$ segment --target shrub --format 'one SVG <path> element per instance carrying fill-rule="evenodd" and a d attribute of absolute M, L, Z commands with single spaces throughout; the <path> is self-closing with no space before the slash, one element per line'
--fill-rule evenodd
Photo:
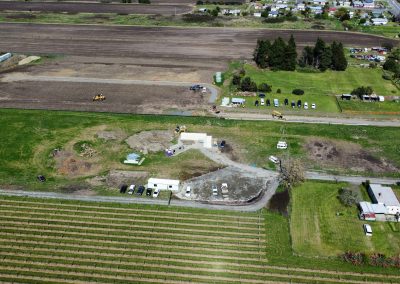
<path fill-rule="evenodd" d="M 240 86 L 241 80 L 241 76 L 239 75 L 235 75 L 237 74 L 233 75 L 232 82 L 232 84 L 236 86 Z"/>
<path fill-rule="evenodd" d="M 281 89 L 279 87 L 277 90 L 277 94 L 281 94 Z"/>
<path fill-rule="evenodd" d="M 338 197 L 341 203 L 346 206 L 350 207 L 359 202 L 359 199 L 357 194 L 351 190 L 346 188 L 341 188 L 339 191 L 339 195 Z"/>
<path fill-rule="evenodd" d="M 272 86 L 271 86 L 266 83 L 261 83 L 258 87 L 258 91 L 270 93 L 268 92 L 272 92 Z"/>
<path fill-rule="evenodd" d="M 257 86 L 255 82 L 251 81 L 251 78 L 249 77 L 245 77 L 241 82 L 240 87 L 241 91 L 256 92 L 257 90 Z"/>
<path fill-rule="evenodd" d="M 341 259 L 345 261 L 346 262 L 352 263 L 354 265 L 361 265 L 365 263 L 366 263 L 366 255 L 362 253 L 358 253 L 347 251 L 349 252 L 346 252 L 341 255 Z"/>
<path fill-rule="evenodd" d="M 203 1 L 199 0 L 196 2 L 196 5 L 202 5 L 205 3 Z"/>
<path fill-rule="evenodd" d="M 297 95 L 303 95 L 304 94 L 304 90 L 300 89 L 294 89 L 292 92 L 292 94 Z"/>

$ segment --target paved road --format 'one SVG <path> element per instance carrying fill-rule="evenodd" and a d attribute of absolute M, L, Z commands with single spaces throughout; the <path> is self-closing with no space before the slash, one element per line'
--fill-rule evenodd
<path fill-rule="evenodd" d="M 307 180 L 308 179 L 315 180 L 337 181 L 350 182 L 348 183 L 360 184 L 365 181 L 368 180 L 372 183 L 381 184 L 396 184 L 396 182 L 400 182 L 400 178 L 378 178 L 372 177 L 352 176 L 348 176 L 332 175 L 323 173 L 315 172 L 306 172 L 305 176 Z"/>
<path fill-rule="evenodd" d="M 278 121 L 296 123 L 328 124 L 350 125 L 367 126 L 395 127 L 400 127 L 400 116 L 397 120 L 396 118 L 384 120 L 376 120 L 364 118 L 358 118 L 336 117 L 323 117 L 301 116 L 285 116 L 285 120 L 279 120 L 272 118 L 271 114 L 246 113 L 236 112 L 223 112 L 217 116 L 227 119 L 238 120 L 257 120 Z"/>
<path fill-rule="evenodd" d="M 0 1 L 0 11 L 33 11 L 56 12 L 83 13 L 107 13 L 130 14 L 155 14 L 170 15 L 181 14 L 190 12 L 194 7 L 187 5 L 171 5 L 133 4 L 120 4 L 90 3 L 80 3 L 58 2 L 30 2 Z"/>

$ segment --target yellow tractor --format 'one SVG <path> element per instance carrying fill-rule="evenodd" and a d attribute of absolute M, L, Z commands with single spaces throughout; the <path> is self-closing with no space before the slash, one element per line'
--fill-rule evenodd
<path fill-rule="evenodd" d="M 106 97 L 102 94 L 98 94 L 93 97 L 93 101 L 102 101 L 106 100 Z"/>
<path fill-rule="evenodd" d="M 272 117 L 274 118 L 283 119 L 283 117 L 282 113 L 281 113 L 277 111 L 273 111 L 272 113 Z"/>
<path fill-rule="evenodd" d="M 177 125 L 175 129 L 175 134 L 178 135 L 183 132 L 186 132 L 186 126 L 184 125 Z"/>

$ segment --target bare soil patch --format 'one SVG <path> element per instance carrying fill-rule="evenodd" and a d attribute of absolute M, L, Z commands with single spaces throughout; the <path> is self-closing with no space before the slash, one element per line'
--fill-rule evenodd
<path fill-rule="evenodd" d="M 95 134 L 98 139 L 102 139 L 107 141 L 112 140 L 121 140 L 125 138 L 126 136 L 126 134 L 122 131 L 121 130 L 115 131 L 111 131 L 101 130 L 103 131 L 99 131 Z"/>
<path fill-rule="evenodd" d="M 370 151 L 363 149 L 360 145 L 350 142 L 330 140 L 318 138 L 312 138 L 306 143 L 305 147 L 308 152 L 309 158 L 320 166 L 325 166 L 358 172 L 369 172 L 380 173 L 397 172 L 400 170 L 389 161 L 383 158 L 379 158 L 375 156 Z"/>
<path fill-rule="evenodd" d="M 76 177 L 94 174 L 99 170 L 99 166 L 78 157 L 74 153 L 62 150 L 57 152 L 54 156 L 56 163 L 56 169 L 58 173 L 70 177 Z"/>
<path fill-rule="evenodd" d="M 107 176 L 106 179 L 106 184 L 110 187 L 118 188 L 119 187 L 123 184 L 145 184 L 149 175 L 149 173 L 144 171 L 129 171 L 111 170 Z"/>
<path fill-rule="evenodd" d="M 132 149 L 137 150 L 145 154 L 149 153 L 153 153 L 165 150 L 170 146 L 173 139 L 174 135 L 172 131 L 162 130 L 155 130 L 153 131 L 144 131 L 137 134 L 131 136 L 126 139 L 126 142 Z"/>

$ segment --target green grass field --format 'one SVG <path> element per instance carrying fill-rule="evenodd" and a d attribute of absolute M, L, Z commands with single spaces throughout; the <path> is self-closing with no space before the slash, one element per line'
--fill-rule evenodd
<path fill-rule="evenodd" d="M 279 122 L 233 121 L 202 117 L 147 116 L 139 115 L 119 115 L 115 114 L 45 111 L 11 110 L 1 109 L 0 114 L 0 164 L 0 184 L 4 186 L 23 186 L 27 188 L 46 190 L 57 190 L 61 185 L 82 184 L 87 177 L 68 177 L 56 173 L 54 160 L 50 154 L 54 148 L 67 148 L 79 141 L 93 140 L 95 149 L 101 154 L 93 163 L 99 166 L 99 174 L 106 174 L 111 169 L 136 169 L 148 171 L 152 174 L 161 174 L 165 177 L 171 176 L 184 179 L 181 173 L 189 174 L 200 171 L 205 172 L 216 165 L 198 153 L 188 153 L 170 160 L 160 153 L 149 155 L 141 168 L 123 165 L 121 161 L 129 150 L 125 142 L 99 141 L 95 138 L 96 129 L 120 130 L 129 135 L 145 130 L 159 129 L 173 131 L 176 125 L 186 125 L 191 132 L 205 132 L 217 138 L 226 140 L 233 145 L 235 153 L 241 162 L 269 168 L 268 155 L 282 155 L 276 149 L 276 142 L 284 137 L 290 146 L 288 150 L 292 157 L 302 158 L 307 168 L 313 169 L 316 165 L 306 162 L 307 153 L 303 146 L 305 141 L 311 137 L 331 138 L 360 144 L 364 149 L 381 149 L 374 155 L 385 158 L 400 166 L 400 153 L 398 144 L 392 142 L 400 139 L 400 132 L 395 128 L 383 128 L 356 126 L 301 124 L 283 124 Z M 38 183 L 35 178 L 39 174 L 44 174 L 48 179 L 46 183 Z M 341 168 L 337 169 L 343 173 L 348 173 L 348 169 Z M 397 173 L 386 173 L 390 175 L 400 176 Z M 391 137 L 383 140 L 382 137 Z"/>
<path fill-rule="evenodd" d="M 290 113 L 295 112 L 311 115 L 316 112 L 321 113 L 335 113 L 340 111 L 337 104 L 335 96 L 345 93 L 349 93 L 354 89 L 360 86 L 371 86 L 378 95 L 389 96 L 399 96 L 400 92 L 390 81 L 384 80 L 380 69 L 364 69 L 353 67 L 349 67 L 346 71 L 340 72 L 330 70 L 320 73 L 310 73 L 298 71 L 293 72 L 287 71 L 277 71 L 263 70 L 248 64 L 244 64 L 245 74 L 258 84 L 262 83 L 266 83 L 272 86 L 272 93 L 267 94 L 267 98 L 271 99 L 278 98 L 282 104 L 285 97 L 290 101 L 297 101 L 299 98 L 303 102 L 316 103 L 317 109 L 315 110 L 293 109 L 289 106 L 281 106 L 280 109 Z M 400 106 L 394 103 L 386 102 L 380 105 L 376 104 L 359 104 L 355 102 L 348 103 L 346 101 L 343 105 L 345 110 L 353 110 L 363 112 L 388 112 L 389 114 L 400 111 Z M 254 105 L 255 97 L 247 97 L 246 107 L 256 108 Z M 302 96 L 296 96 L 291 94 L 293 89 L 303 89 L 306 93 Z M 229 71 L 226 75 L 227 78 L 240 64 L 236 63 L 232 63 Z M 229 94 L 230 90 L 224 90 L 223 96 Z M 277 89 L 281 89 L 281 94 L 276 93 Z M 262 106 L 257 108 L 262 109 Z"/>
<path fill-rule="evenodd" d="M 276 264 L 276 259 L 282 256 L 281 251 L 271 252 L 269 247 L 275 244 L 278 246 L 288 241 L 285 218 L 265 212 L 248 213 L 154 206 L 102 203 L 0 196 L 0 220 L 2 227 L 0 234 L 0 281 L 18 283 L 180 283 L 241 283 L 245 284 L 278 283 L 373 283 L 377 281 L 388 283 L 400 283 L 400 279 L 393 270 L 371 267 L 353 267 L 345 263 L 328 262 L 337 265 L 327 269 L 322 265 L 309 267 L 309 260 L 304 259 L 296 264 L 292 264 L 292 258 L 285 254 L 286 264 Z M 274 243 L 269 242 L 274 232 L 283 238 L 275 238 Z M 265 245 L 265 232 L 267 232 L 267 251 Z M 277 223 L 281 226 L 279 231 L 275 231 Z"/>
<path fill-rule="evenodd" d="M 388 222 L 367 222 L 359 220 L 357 216 L 358 212 L 357 206 L 347 207 L 343 206 L 338 199 L 338 190 L 342 187 L 346 187 L 346 184 L 342 183 L 337 184 L 321 182 L 307 182 L 292 190 L 292 200 L 290 224 L 290 229 L 294 252 L 300 255 L 318 257 L 330 257 L 338 255 L 346 251 L 352 251 L 368 253 L 379 252 L 389 256 L 393 256 L 400 253 L 400 231 L 394 232 Z M 369 223 L 373 230 L 373 236 L 369 238 L 365 236 L 362 226 L 365 223 Z M 336 213 L 340 213 L 339 217 Z"/>

